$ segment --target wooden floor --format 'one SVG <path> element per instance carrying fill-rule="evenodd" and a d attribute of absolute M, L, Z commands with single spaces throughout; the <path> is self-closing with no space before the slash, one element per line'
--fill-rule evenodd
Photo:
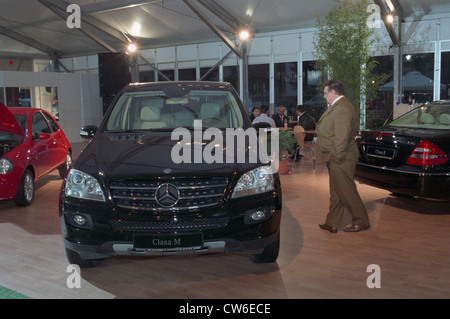
<path fill-rule="evenodd" d="M 68 288 L 66 283 L 70 272 L 64 250 L 58 218 L 58 193 L 62 182 L 55 173 L 38 182 L 35 202 L 28 208 L 17 208 L 12 201 L 0 202 L 0 285 L 14 290 L 32 298 L 115 298 L 271 298 L 275 299 L 320 298 L 450 298 L 450 203 L 393 197 L 386 191 L 358 184 L 360 194 L 369 212 L 372 228 L 356 234 L 339 231 L 336 235 L 319 229 L 318 224 L 324 221 L 328 206 L 328 173 L 320 167 L 314 171 L 308 164 L 299 163 L 292 175 L 282 175 L 283 203 L 281 250 L 277 264 L 252 264 L 245 254 L 231 253 L 195 256 L 153 257 L 137 258 L 121 257 L 105 260 L 99 267 L 81 270 L 81 288 Z M 380 267 L 381 288 L 368 288 L 366 281 L 372 273 L 366 270 L 373 263 Z M 351 221 L 347 215 L 343 226 Z"/>

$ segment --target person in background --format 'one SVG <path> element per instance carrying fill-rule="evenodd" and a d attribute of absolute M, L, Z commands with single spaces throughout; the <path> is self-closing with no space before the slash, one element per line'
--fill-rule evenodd
<path fill-rule="evenodd" d="M 270 124 L 271 127 L 276 127 L 274 120 L 268 116 L 268 113 L 269 109 L 267 105 L 263 104 L 260 107 L 260 111 L 261 111 L 260 115 L 253 120 L 252 123 L 253 124 L 265 122 Z"/>
<path fill-rule="evenodd" d="M 297 105 L 296 107 L 297 119 L 297 125 L 298 125 L 302 126 L 305 130 L 306 131 L 311 130 L 315 130 L 316 129 L 316 125 L 315 121 L 306 111 L 305 107 L 302 105 Z M 315 134 L 311 133 L 307 133 L 304 140 L 308 142 L 313 140 Z"/>
<path fill-rule="evenodd" d="M 59 111 L 58 102 L 58 98 L 59 97 L 55 96 L 52 102 L 52 116 L 57 120 L 59 120 Z"/>
<path fill-rule="evenodd" d="M 316 159 L 318 163 L 326 163 L 329 172 L 330 202 L 328 213 L 325 224 L 319 224 L 320 228 L 331 232 L 336 233 L 341 224 L 345 209 L 352 215 L 352 224 L 346 226 L 343 230 L 345 232 L 357 232 L 370 228 L 368 213 L 360 197 L 354 181 L 354 176 L 359 153 L 356 143 L 355 138 L 358 128 L 358 121 L 355 108 L 348 99 L 344 96 L 345 92 L 342 83 L 337 80 L 333 79 L 326 82 L 324 88 L 324 97 L 329 105 L 329 107 L 322 116 L 317 124 L 317 137 L 315 151 Z"/>
<path fill-rule="evenodd" d="M 257 117 L 259 116 L 261 112 L 259 107 L 253 107 L 252 112 L 252 114 L 250 116 L 250 120 L 252 121 Z"/>
<path fill-rule="evenodd" d="M 284 127 L 285 125 L 285 121 L 289 121 L 288 120 L 286 113 L 286 107 L 283 105 L 279 105 L 281 106 L 278 106 L 277 114 L 272 115 L 272 119 L 274 120 L 276 127 Z"/>

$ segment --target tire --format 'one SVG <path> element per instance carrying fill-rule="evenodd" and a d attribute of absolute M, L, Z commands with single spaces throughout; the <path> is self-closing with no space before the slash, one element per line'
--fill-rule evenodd
<path fill-rule="evenodd" d="M 100 265 L 103 260 L 104 259 L 82 259 L 78 253 L 74 251 L 67 248 L 65 248 L 67 258 L 70 264 L 75 264 L 79 266 L 81 268 L 91 268 Z"/>
<path fill-rule="evenodd" d="M 31 204 L 33 202 L 34 198 L 35 187 L 34 182 L 34 176 L 32 172 L 28 169 L 26 169 L 22 175 L 21 178 L 16 196 L 14 198 L 15 203 L 19 206 L 27 206 Z"/>
<path fill-rule="evenodd" d="M 276 241 L 268 246 L 266 246 L 261 254 L 251 255 L 249 256 L 252 262 L 257 263 L 272 263 L 276 261 L 278 257 L 279 253 L 280 245 L 280 235 L 278 232 L 278 237 Z"/>
<path fill-rule="evenodd" d="M 60 177 L 64 179 L 72 163 L 72 158 L 71 153 L 69 150 L 66 156 L 66 159 L 63 165 L 58 168 L 59 173 Z"/>

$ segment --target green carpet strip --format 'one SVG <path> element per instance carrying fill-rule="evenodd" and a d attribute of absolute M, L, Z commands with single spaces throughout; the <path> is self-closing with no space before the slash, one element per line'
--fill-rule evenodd
<path fill-rule="evenodd" d="M 31 298 L 12 290 L 4 287 L 0 286 L 0 299 L 31 299 Z"/>

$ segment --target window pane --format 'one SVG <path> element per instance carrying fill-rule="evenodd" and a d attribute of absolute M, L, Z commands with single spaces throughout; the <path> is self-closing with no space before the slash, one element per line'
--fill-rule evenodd
<path fill-rule="evenodd" d="M 174 79 L 174 70 L 163 70 L 165 71 L 160 71 L 171 81 L 175 80 Z M 167 81 L 167 79 L 160 74 L 158 74 L 158 81 Z"/>
<path fill-rule="evenodd" d="M 450 97 L 450 52 L 443 52 L 441 55 L 441 99 L 449 99 Z"/>
<path fill-rule="evenodd" d="M 402 103 L 409 104 L 416 103 L 424 103 L 428 101 L 433 101 L 434 81 L 434 53 L 425 53 L 423 54 L 409 54 L 403 55 L 403 60 L 402 95 Z"/>
<path fill-rule="evenodd" d="M 154 82 L 155 78 L 153 69 L 152 71 L 139 72 L 139 81 L 142 82 Z"/>
<path fill-rule="evenodd" d="M 196 79 L 196 69 L 181 69 L 179 70 L 178 71 L 178 77 L 180 81 L 195 81 Z"/>
<path fill-rule="evenodd" d="M 289 62 L 287 63 L 276 63 L 274 66 L 274 72 L 275 78 L 274 82 L 275 88 L 275 94 L 274 101 L 277 106 L 282 105 L 286 107 L 288 115 L 293 117 L 295 114 L 295 108 L 297 104 L 297 62 Z"/>
<path fill-rule="evenodd" d="M 379 63 L 378 64 L 373 71 L 374 74 L 387 74 L 388 77 L 378 90 L 378 94 L 372 101 L 371 96 L 367 99 L 371 101 L 367 103 L 366 121 L 366 127 L 375 127 L 383 125 L 385 121 L 389 118 L 393 110 L 393 104 L 394 98 L 393 94 L 394 90 L 393 83 L 393 77 L 394 59 L 392 55 L 387 56 L 379 56 L 371 58 Z"/>
<path fill-rule="evenodd" d="M 235 90 L 239 93 L 240 89 L 238 83 L 238 67 L 236 66 L 225 66 L 227 67 L 223 67 L 223 80 L 224 82 L 228 82 L 233 86 Z"/>
<path fill-rule="evenodd" d="M 307 108 L 308 113 L 317 121 L 318 121 L 323 113 L 326 109 L 326 102 L 323 97 L 323 93 L 322 88 L 319 88 L 320 78 L 320 74 L 315 68 L 315 61 L 303 61 L 303 103 Z"/>
<path fill-rule="evenodd" d="M 269 95 L 270 91 L 269 84 L 269 64 L 261 64 L 257 65 L 248 65 L 248 77 L 249 99 L 248 112 L 250 113 L 252 108 L 261 104 L 265 104 L 269 105 Z"/>
<path fill-rule="evenodd" d="M 219 68 L 216 68 L 210 72 L 206 77 L 201 80 L 203 81 L 219 81 Z M 200 70 L 201 78 L 208 72 L 209 72 L 211 68 L 201 68 Z"/>

